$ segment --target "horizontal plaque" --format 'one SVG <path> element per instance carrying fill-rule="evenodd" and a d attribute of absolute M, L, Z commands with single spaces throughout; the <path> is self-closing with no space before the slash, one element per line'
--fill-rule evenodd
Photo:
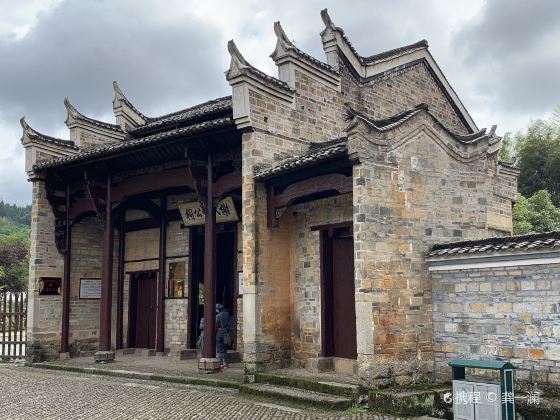
<path fill-rule="evenodd" d="M 41 277 L 39 281 L 39 295 L 60 295 L 61 283 L 61 277 Z"/>
<path fill-rule="evenodd" d="M 205 223 L 206 209 L 200 202 L 191 202 L 189 203 L 182 203 L 178 204 L 184 224 L 187 226 L 203 225 Z M 216 209 L 216 222 L 221 223 L 237 221 L 239 220 L 238 215 L 231 197 L 226 197 L 217 204 Z"/>
<path fill-rule="evenodd" d="M 79 299 L 101 299 L 101 279 L 97 278 L 81 278 L 80 280 Z"/>

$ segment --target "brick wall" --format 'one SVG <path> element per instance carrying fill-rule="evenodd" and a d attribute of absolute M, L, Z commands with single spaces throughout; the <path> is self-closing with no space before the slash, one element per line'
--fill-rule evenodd
<path fill-rule="evenodd" d="M 560 264 L 550 264 L 445 270 L 431 272 L 433 296 L 434 357 L 436 378 L 441 380 L 450 378 L 450 370 L 446 363 L 454 358 L 495 359 L 508 360 L 517 367 L 516 380 L 560 385 Z"/>

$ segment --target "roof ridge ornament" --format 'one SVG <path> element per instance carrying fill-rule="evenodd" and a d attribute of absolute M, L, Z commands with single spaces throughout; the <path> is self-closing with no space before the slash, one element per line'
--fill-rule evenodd
<path fill-rule="evenodd" d="M 233 39 L 228 42 L 227 47 L 231 57 L 230 68 L 226 72 L 226 77 L 228 80 L 240 74 L 243 69 L 250 68 L 252 67 L 245 59 L 237 47 Z"/>
<path fill-rule="evenodd" d="M 113 81 L 113 88 L 115 95 L 115 100 L 117 99 L 121 99 L 127 101 L 128 101 L 127 99 L 120 88 L 117 81 Z"/>
<path fill-rule="evenodd" d="M 276 21 L 275 23 L 274 21 L 274 31 L 277 37 L 278 41 L 282 42 L 287 48 L 296 46 L 294 44 L 287 36 L 281 25 L 280 21 Z"/>
<path fill-rule="evenodd" d="M 30 127 L 25 118 L 25 116 L 22 116 L 20 119 L 20 124 L 24 132 L 24 136 L 26 134 L 31 137 L 33 137 L 39 135 L 39 134 L 37 131 Z"/>
<path fill-rule="evenodd" d="M 327 7 L 325 8 L 320 11 L 320 13 L 321 17 L 324 23 L 327 28 L 336 29 L 341 29 L 337 27 L 336 26 L 329 15 Z"/>
<path fill-rule="evenodd" d="M 71 124 L 70 119 L 72 118 L 75 120 L 83 116 L 70 102 L 68 97 L 65 97 L 64 102 L 67 112 L 67 117 L 65 121 L 65 125 Z"/>
<path fill-rule="evenodd" d="M 66 140 L 57 138 L 43 134 L 39 132 L 30 126 L 27 122 L 24 115 L 20 120 L 20 124 L 23 130 L 23 135 L 21 139 L 22 144 L 26 145 L 32 141 L 30 140 L 39 140 L 64 146 L 77 150 L 79 149 L 72 140 Z"/>
<path fill-rule="evenodd" d="M 241 53 L 240 52 L 233 39 L 232 39 L 227 43 L 228 51 L 233 59 L 234 57 L 240 63 L 244 66 L 245 66 L 249 67 L 250 65 L 245 59 Z"/>
<path fill-rule="evenodd" d="M 129 101 L 120 88 L 117 81 L 113 81 L 114 98 L 113 101 L 113 112 L 117 120 L 117 125 L 119 125 L 124 132 L 129 126 L 135 127 L 146 124 L 146 122 L 151 119 L 142 113 Z M 122 107 L 124 103 L 125 107 Z"/>

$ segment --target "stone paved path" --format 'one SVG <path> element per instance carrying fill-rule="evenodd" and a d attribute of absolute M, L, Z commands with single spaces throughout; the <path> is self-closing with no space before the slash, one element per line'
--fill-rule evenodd
<path fill-rule="evenodd" d="M 85 419 L 98 420 L 139 419 L 239 419 L 245 420 L 254 419 L 295 420 L 312 419 L 399 420 L 390 416 L 373 416 L 362 414 L 345 414 L 337 416 L 291 408 L 285 405 L 254 401 L 242 398 L 233 390 L 111 377 L 100 376 L 58 371 L 51 371 L 8 364 L 0 364 L 0 419 L 12 420 Z"/>

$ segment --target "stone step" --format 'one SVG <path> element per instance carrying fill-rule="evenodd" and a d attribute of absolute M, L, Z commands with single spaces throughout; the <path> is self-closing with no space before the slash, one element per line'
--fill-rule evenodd
<path fill-rule="evenodd" d="M 332 409 L 343 410 L 353 406 L 354 402 L 352 398 L 348 397 L 290 387 L 275 385 L 264 383 L 242 384 L 239 390 L 241 395 L 256 396 L 272 398 L 275 400 L 281 400 L 289 402 L 295 402 L 304 405 Z"/>
<path fill-rule="evenodd" d="M 323 393 L 351 398 L 356 401 L 360 394 L 360 387 L 357 385 L 338 382 L 327 381 L 319 380 L 315 378 L 311 379 L 293 376 L 282 375 L 265 372 L 255 373 L 255 383 L 264 383 L 274 385 L 278 385 Z"/>

